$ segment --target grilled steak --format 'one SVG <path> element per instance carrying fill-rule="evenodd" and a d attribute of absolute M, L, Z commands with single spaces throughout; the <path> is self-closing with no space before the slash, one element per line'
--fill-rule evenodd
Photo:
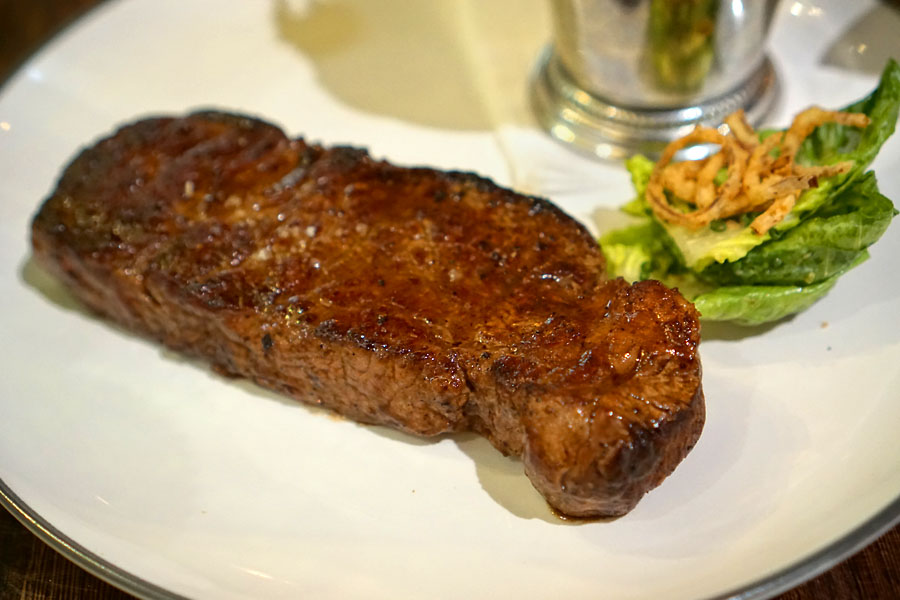
<path fill-rule="evenodd" d="M 623 515 L 670 473 L 697 441 L 704 419 L 697 312 L 679 293 L 654 282 L 629 283 L 605 278 L 603 256 L 588 231 L 549 202 L 511 192 L 473 174 L 401 167 L 373 160 L 365 151 L 344 147 L 327 148 L 288 138 L 278 128 L 253 118 L 208 112 L 180 118 L 154 118 L 129 125 L 83 152 L 67 167 L 56 189 L 33 220 L 32 238 L 36 257 L 92 309 L 114 321 L 184 353 L 206 359 L 220 372 L 246 377 L 301 401 L 324 406 L 358 421 L 385 425 L 425 437 L 467 429 L 481 433 L 503 454 L 521 456 L 527 476 L 555 509 L 569 516 Z"/>

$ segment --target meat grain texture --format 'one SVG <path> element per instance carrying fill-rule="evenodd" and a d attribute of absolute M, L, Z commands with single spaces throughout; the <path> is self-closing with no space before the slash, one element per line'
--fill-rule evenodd
<path fill-rule="evenodd" d="M 279 128 L 249 117 L 204 111 L 179 118 L 153 118 L 130 124 L 80 154 L 66 169 L 56 189 L 34 218 L 32 236 L 35 256 L 89 307 L 112 320 L 186 354 L 206 359 L 220 372 L 244 377 L 303 402 L 324 406 L 360 422 L 385 425 L 423 437 L 470 429 L 483 435 L 502 453 L 521 457 L 528 477 L 553 508 L 568 516 L 622 516 L 674 469 L 696 442 L 704 422 L 697 312 L 679 293 L 654 282 L 629 283 L 606 279 L 602 253 L 586 229 L 546 200 L 517 194 L 473 174 L 401 167 L 373 160 L 365 151 L 346 147 L 327 148 L 287 138 Z"/>

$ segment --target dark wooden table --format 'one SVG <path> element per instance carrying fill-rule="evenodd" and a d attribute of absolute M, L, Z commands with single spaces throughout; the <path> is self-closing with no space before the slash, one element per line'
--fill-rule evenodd
<path fill-rule="evenodd" d="M 122 600 L 132 597 L 94 577 L 60 555 L 32 534 L 10 514 L 0 508 L 0 600 Z M 900 599 L 900 525 L 865 549 L 819 577 L 780 596 L 779 600 Z M 51 36 L 83 12 L 103 0 L 0 0 L 0 81 L 4 81 L 23 61 Z"/>

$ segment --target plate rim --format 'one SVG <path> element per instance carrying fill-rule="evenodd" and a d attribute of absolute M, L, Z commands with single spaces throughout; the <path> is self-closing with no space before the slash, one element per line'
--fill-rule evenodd
<path fill-rule="evenodd" d="M 833 567 L 870 544 L 894 526 L 900 522 L 900 494 L 889 503 L 861 524 L 825 546 L 779 570 L 719 595 L 711 596 L 706 600 L 764 600 L 802 584 Z M 33 534 L 56 551 L 93 575 L 126 592 L 146 600 L 188 600 L 188 598 L 133 574 L 109 560 L 99 556 L 64 533 L 33 509 L 0 477 L 0 504 Z"/>
<path fill-rule="evenodd" d="M 187 600 L 187 598 L 137 576 L 96 554 L 64 533 L 33 509 L 0 477 L 0 504 L 18 520 L 28 530 L 51 548 L 83 569 L 117 588 L 136 596 L 150 600 Z"/>

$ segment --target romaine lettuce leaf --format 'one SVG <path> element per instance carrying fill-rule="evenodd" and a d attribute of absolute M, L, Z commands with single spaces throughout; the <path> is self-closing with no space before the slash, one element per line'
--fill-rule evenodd
<path fill-rule="evenodd" d="M 740 226 L 728 227 L 722 231 L 716 231 L 709 227 L 694 230 L 684 226 L 663 222 L 662 226 L 679 250 L 687 267 L 699 271 L 708 265 L 719 262 L 740 260 L 752 250 L 770 239 L 770 234 L 758 235 L 749 228 Z"/>
<path fill-rule="evenodd" d="M 831 123 L 820 126 L 805 140 L 797 154 L 797 160 L 803 164 L 830 164 L 843 160 L 852 159 L 856 161 L 856 171 L 861 172 L 872 162 L 883 144 L 894 132 L 900 110 L 900 66 L 894 59 L 890 59 L 882 73 L 878 87 L 868 96 L 842 109 L 847 112 L 862 112 L 870 117 L 872 123 L 863 130 Z"/>
<path fill-rule="evenodd" d="M 792 286 L 762 285 L 723 286 L 696 296 L 692 300 L 704 320 L 715 321 L 731 321 L 743 325 L 757 325 L 777 320 L 803 311 L 830 291 L 839 278 L 840 273 L 814 284 Z M 861 251 L 857 256 L 854 262 L 847 266 L 846 271 L 859 264 L 868 258 L 868 251 Z"/>
<path fill-rule="evenodd" d="M 703 320 L 716 321 L 731 321 L 743 325 L 757 325 L 777 320 L 805 310 L 829 291 L 837 281 L 837 277 L 833 277 L 822 282 L 807 286 L 725 286 L 697 296 L 693 301 Z"/>
<path fill-rule="evenodd" d="M 599 239 L 607 261 L 607 270 L 611 276 L 620 276 L 631 282 L 652 278 L 659 279 L 665 277 L 668 272 L 679 263 L 678 257 L 674 254 L 658 222 L 649 216 L 639 223 L 625 228 L 612 231 Z"/>
<path fill-rule="evenodd" d="M 887 228 L 896 212 L 890 200 L 879 193 L 874 173 L 869 172 L 841 192 L 820 211 L 781 237 L 753 249 L 741 261 L 711 264 L 698 274 L 703 280 L 720 285 L 763 284 L 786 285 L 807 285 L 827 279 L 846 270 L 857 258 L 862 251 L 880 238 Z"/>
<path fill-rule="evenodd" d="M 631 176 L 631 181 L 636 193 L 635 199 L 623 206 L 622 211 L 635 216 L 648 215 L 652 213 L 646 199 L 646 189 L 655 166 L 655 162 L 643 155 L 636 154 L 625 161 L 625 165 Z"/>
<path fill-rule="evenodd" d="M 832 194 L 840 191 L 862 175 L 874 159 L 883 144 L 895 130 L 900 110 L 900 64 L 891 58 L 883 71 L 878 87 L 868 96 L 844 108 L 843 111 L 864 113 L 869 116 L 871 122 L 865 129 L 861 129 L 832 123 L 823 124 L 805 139 L 796 156 L 798 163 L 809 165 L 831 164 L 845 160 L 854 160 L 854 165 L 849 172 L 820 181 L 819 187 L 805 192 L 800 196 L 791 216 L 775 228 L 782 231 L 796 224 L 802 217 L 824 205 Z"/>

